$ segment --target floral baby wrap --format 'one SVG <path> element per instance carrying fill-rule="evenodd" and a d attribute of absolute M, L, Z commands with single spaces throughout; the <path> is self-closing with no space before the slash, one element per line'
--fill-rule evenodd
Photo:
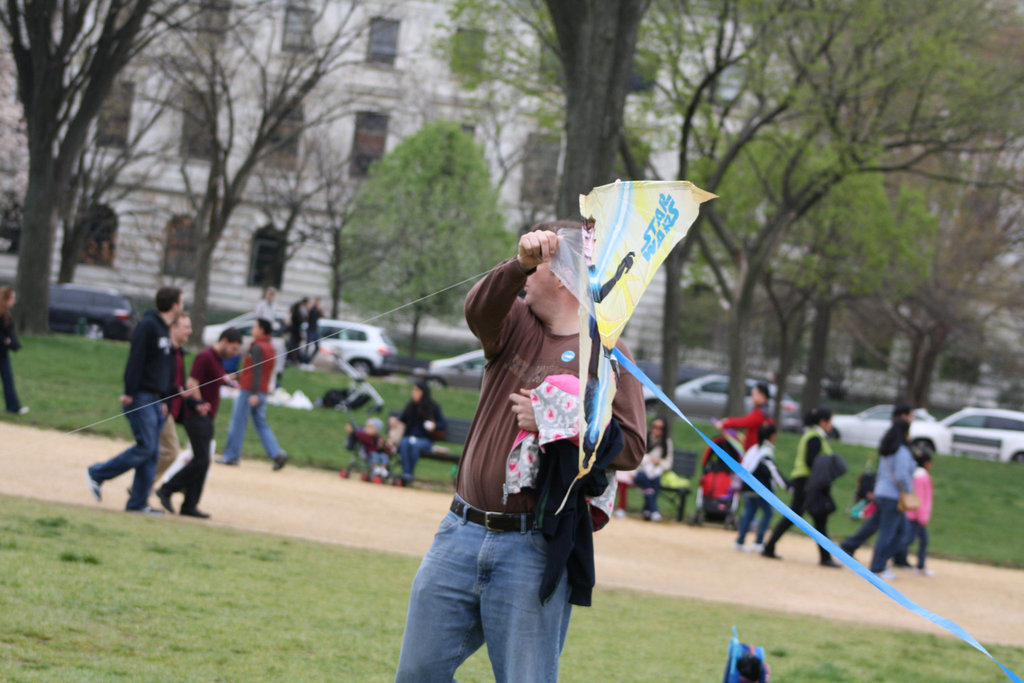
<path fill-rule="evenodd" d="M 520 431 L 506 461 L 506 478 L 503 488 L 504 500 L 526 488 L 534 488 L 544 446 L 549 443 L 565 439 L 577 444 L 579 437 L 579 379 L 573 375 L 564 374 L 549 376 L 531 392 L 531 400 L 538 429 L 537 433 Z M 599 498 L 587 500 L 589 504 L 604 513 L 605 518 L 611 515 L 615 492 L 614 487 L 609 486 Z"/>

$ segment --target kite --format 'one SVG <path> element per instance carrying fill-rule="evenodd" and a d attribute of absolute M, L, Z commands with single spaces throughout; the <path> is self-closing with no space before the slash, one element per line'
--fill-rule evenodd
<path fill-rule="evenodd" d="M 699 204 L 717 196 L 684 181 L 617 181 L 580 196 L 580 210 L 585 222 L 584 229 L 566 233 L 550 267 L 579 300 L 580 340 L 579 359 L 583 399 L 580 403 L 580 438 L 578 480 L 589 473 L 606 425 L 610 419 L 618 369 L 612 351 L 643 293 L 669 252 L 686 234 L 697 217 Z"/>

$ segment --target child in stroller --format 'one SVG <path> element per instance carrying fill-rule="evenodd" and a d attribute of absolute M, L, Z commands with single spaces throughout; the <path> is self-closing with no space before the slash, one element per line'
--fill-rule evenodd
<path fill-rule="evenodd" d="M 364 428 L 358 428 L 352 420 L 345 425 L 345 430 L 349 435 L 347 446 L 349 450 L 355 451 L 355 455 L 349 465 L 340 472 L 340 477 L 348 478 L 357 466 L 366 470 L 363 475 L 363 480 L 375 483 L 382 483 L 391 479 L 390 466 L 390 461 L 395 449 L 382 435 L 383 423 L 378 417 L 369 417 Z"/>
<path fill-rule="evenodd" d="M 737 514 L 739 503 L 739 488 L 734 481 L 734 476 L 729 468 L 718 456 L 709 445 L 703 454 L 700 484 L 697 489 L 696 508 L 689 522 L 694 525 L 702 525 L 705 520 L 722 521 L 726 529 L 735 529 L 737 525 Z M 735 438 L 728 435 L 716 436 L 712 441 L 739 462 L 742 458 L 742 446 Z"/>

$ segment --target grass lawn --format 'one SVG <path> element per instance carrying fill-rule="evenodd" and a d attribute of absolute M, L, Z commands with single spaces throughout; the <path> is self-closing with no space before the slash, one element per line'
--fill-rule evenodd
<path fill-rule="evenodd" d="M 225 680 L 389 681 L 394 676 L 410 583 L 419 560 L 288 538 L 229 530 L 179 520 L 155 519 L 0 495 L 0 669 L 4 681 Z M 870 681 L 885 682 L 1006 681 L 998 667 L 964 643 L 950 637 L 896 631 L 627 591 L 597 590 L 593 607 L 576 609 L 562 661 L 561 681 L 713 681 L 721 678 L 731 626 L 738 625 L 742 640 L 765 646 L 775 681 Z M 481 650 L 459 670 L 459 681 L 493 681 L 485 653 Z M 1024 668 L 1024 648 L 996 646 L 989 649 L 1010 668 Z"/>
<path fill-rule="evenodd" d="M 88 427 L 88 431 L 130 440 L 128 422 L 121 416 L 118 398 L 122 390 L 122 374 L 128 346 L 124 343 L 80 338 L 68 335 L 26 336 L 23 350 L 12 357 L 21 400 L 33 410 L 25 417 L 3 415 L 0 419 L 66 431 Z M 1024 544 L 1008 541 L 1019 536 L 1019 525 L 1024 516 L 1024 466 L 953 457 L 937 457 L 932 474 L 935 481 L 936 501 L 931 529 L 930 555 L 1015 567 L 1024 567 Z M 267 419 L 294 464 L 339 469 L 348 463 L 352 454 L 344 448 L 344 412 L 324 410 L 302 411 L 270 406 Z M 337 373 L 287 370 L 283 384 L 288 391 L 301 390 L 313 400 L 329 389 L 348 385 L 348 378 Z M 835 448 L 846 458 L 851 470 L 833 486 L 833 495 L 842 512 L 851 500 L 856 478 L 871 454 L 871 449 L 836 443 Z M 439 388 L 433 393 L 447 416 L 471 418 L 477 403 L 477 392 L 453 388 Z M 402 409 L 410 394 L 407 378 L 372 378 L 373 385 L 386 401 L 386 410 Z M 417 478 L 429 486 L 450 487 L 452 465 L 423 459 L 417 469 Z M 797 435 L 782 433 L 775 448 L 780 468 L 788 474 L 795 454 Z M 673 422 L 673 445 L 703 452 L 704 444 L 685 423 Z M 830 536 L 841 539 L 859 524 L 839 512 L 830 518 Z M 221 444 L 226 435 L 232 402 L 224 402 L 217 420 L 216 435 Z M 250 428 L 243 449 L 247 457 L 265 458 L 254 432 Z M 640 509 L 640 492 L 633 490 L 630 500 L 631 509 Z M 365 421 L 365 410 L 356 411 L 356 420 Z M 712 428 L 704 423 L 697 425 L 711 436 Z M 692 511 L 694 495 L 687 503 Z"/>

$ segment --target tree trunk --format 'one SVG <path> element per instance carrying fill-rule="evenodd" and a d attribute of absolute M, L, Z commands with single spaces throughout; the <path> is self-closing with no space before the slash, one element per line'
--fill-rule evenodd
<path fill-rule="evenodd" d="M 210 275 L 213 251 L 216 247 L 218 241 L 205 236 L 199 240 L 196 257 L 196 265 L 191 313 L 194 339 L 201 339 L 208 319 L 208 299 L 210 284 Z"/>
<path fill-rule="evenodd" d="M 593 187 L 613 181 L 613 166 L 622 133 L 623 108 L 632 70 L 638 28 L 645 3 L 639 0 L 546 0 L 557 35 L 566 84 L 565 155 L 556 208 L 558 218 L 571 218 L 579 215 L 579 195 L 588 193 Z"/>
<path fill-rule="evenodd" d="M 662 367 L 661 376 L 658 380 L 662 389 L 670 398 L 674 396 L 674 390 L 677 384 L 678 368 L 680 356 L 680 335 L 679 324 L 682 296 L 681 286 L 682 270 L 693 244 L 693 237 L 699 228 L 699 216 L 687 236 L 670 251 L 662 265 L 665 273 L 661 349 Z M 659 409 L 659 414 L 670 426 L 673 413 L 667 406 L 662 405 Z"/>
<path fill-rule="evenodd" d="M 73 283 L 75 271 L 79 261 L 79 257 L 84 247 L 86 232 L 80 222 L 76 221 L 74 225 L 65 224 L 61 246 L 61 255 L 57 283 Z"/>
<path fill-rule="evenodd" d="M 16 289 L 23 304 L 13 308 L 18 329 L 24 333 L 39 334 L 48 332 L 49 286 L 58 205 L 54 200 L 57 190 L 54 174 L 54 163 L 48 150 L 34 150 L 30 156 L 28 185 L 24 201 L 16 280 Z"/>
<path fill-rule="evenodd" d="M 826 368 L 828 339 L 831 323 L 833 303 L 825 298 L 820 298 L 816 300 L 814 323 L 812 329 L 810 346 L 805 374 L 805 383 L 801 397 L 801 408 L 806 411 L 818 406 L 821 399 L 822 384 Z"/>
<path fill-rule="evenodd" d="M 342 251 L 340 230 L 335 230 L 332 235 L 332 248 L 330 258 L 331 275 L 330 282 L 331 308 L 331 318 L 337 319 L 338 317 L 342 288 L 342 280 L 340 276 L 341 262 L 341 251 Z"/>
<path fill-rule="evenodd" d="M 780 338 L 781 342 L 778 365 L 774 381 L 776 385 L 772 418 L 776 425 L 781 425 L 782 402 L 781 397 L 786 391 L 789 376 L 795 363 L 806 323 L 804 309 L 807 302 L 803 302 L 800 310 L 794 312 L 792 319 L 786 319 L 783 315 L 779 315 Z"/>
<path fill-rule="evenodd" d="M 749 323 L 752 313 L 756 283 L 760 276 L 759 269 L 749 266 L 746 255 L 741 254 L 737 269 L 737 282 L 729 313 L 729 337 L 727 346 L 729 378 L 729 391 L 726 409 L 726 415 L 740 414 L 743 409 L 746 391 L 747 361 L 747 344 L 749 333 Z"/>
<path fill-rule="evenodd" d="M 729 310 L 729 328 L 730 332 L 728 337 L 727 352 L 729 375 L 729 393 L 725 411 L 726 415 L 735 415 L 742 414 L 746 388 L 746 372 L 747 362 L 746 341 L 748 333 L 749 319 L 749 308 L 743 306 L 737 301 Z"/>
<path fill-rule="evenodd" d="M 418 349 L 418 337 L 419 327 L 421 320 L 421 316 L 418 310 L 414 310 L 412 322 L 410 341 L 410 356 L 415 359 Z"/>
<path fill-rule="evenodd" d="M 911 358 L 905 373 L 906 386 L 905 391 L 905 400 L 915 407 L 927 407 L 930 392 L 931 382 L 940 353 L 944 347 L 948 332 L 944 329 L 934 329 L 921 334 L 911 340 L 913 345 L 911 352 Z"/>

